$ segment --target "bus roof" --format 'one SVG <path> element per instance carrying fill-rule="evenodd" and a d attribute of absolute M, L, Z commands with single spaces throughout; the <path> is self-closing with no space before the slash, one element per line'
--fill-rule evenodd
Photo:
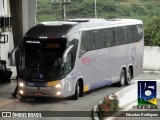
<path fill-rule="evenodd" d="M 66 37 L 66 36 L 68 32 L 74 25 L 73 23 L 66 24 L 58 23 L 54 22 L 56 23 L 50 23 L 49 22 L 45 23 L 39 24 L 31 28 L 25 35 L 25 37 L 30 38 L 38 38 L 42 39 L 51 38 L 59 38 Z"/>
<path fill-rule="evenodd" d="M 109 28 L 114 27 L 125 26 L 139 24 L 143 24 L 141 20 L 133 19 L 71 19 L 66 21 L 77 22 L 77 24 L 75 25 L 76 26 L 71 29 L 73 30 L 70 30 L 69 34 L 70 34 L 75 31 L 80 31 L 89 30 L 98 29 Z"/>
<path fill-rule="evenodd" d="M 79 18 L 81 19 L 76 18 L 78 19 L 70 19 L 62 21 L 56 21 L 46 22 L 42 22 L 42 23 L 37 25 L 29 30 L 26 34 L 25 37 L 36 38 L 60 38 L 65 37 L 72 33 L 76 31 L 90 30 L 95 29 L 100 29 L 112 27 L 124 26 L 138 24 L 143 24 L 141 20 L 133 19 L 90 19 L 84 18 L 86 19 Z"/>

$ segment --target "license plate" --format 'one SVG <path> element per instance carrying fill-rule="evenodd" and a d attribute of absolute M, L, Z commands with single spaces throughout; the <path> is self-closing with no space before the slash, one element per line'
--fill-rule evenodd
<path fill-rule="evenodd" d="M 39 92 L 37 92 L 36 91 L 35 96 L 42 96 L 43 94 Z"/>

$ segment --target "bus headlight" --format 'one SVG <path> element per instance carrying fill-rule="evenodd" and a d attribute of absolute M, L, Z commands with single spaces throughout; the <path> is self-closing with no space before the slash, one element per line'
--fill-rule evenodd
<path fill-rule="evenodd" d="M 24 91 L 20 90 L 19 91 L 19 92 L 22 96 L 24 93 Z"/>
<path fill-rule="evenodd" d="M 55 88 L 61 88 L 63 86 L 60 84 L 56 84 Z"/>
<path fill-rule="evenodd" d="M 22 87 L 24 87 L 24 83 L 23 82 L 19 82 L 19 86 Z"/>
<path fill-rule="evenodd" d="M 61 95 L 61 92 L 59 90 L 56 94 L 57 96 Z"/>

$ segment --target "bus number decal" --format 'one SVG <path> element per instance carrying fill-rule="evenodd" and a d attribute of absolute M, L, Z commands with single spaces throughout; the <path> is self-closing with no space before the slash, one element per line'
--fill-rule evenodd
<path fill-rule="evenodd" d="M 89 64 L 91 61 L 92 60 L 88 57 L 84 57 L 83 59 L 82 57 L 82 64 Z"/>
<path fill-rule="evenodd" d="M 27 83 L 28 86 L 30 86 L 34 87 L 34 83 Z"/>
<path fill-rule="evenodd" d="M 60 48 L 60 44 L 55 43 L 53 44 L 46 44 L 46 48 L 50 49 L 51 48 L 55 48 L 56 49 Z"/>

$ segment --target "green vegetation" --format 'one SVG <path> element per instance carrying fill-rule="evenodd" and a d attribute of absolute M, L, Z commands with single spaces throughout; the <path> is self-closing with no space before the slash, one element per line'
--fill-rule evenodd
<path fill-rule="evenodd" d="M 142 20 L 144 24 L 145 38 L 145 45 L 158 46 L 160 46 L 160 0 L 97 0 L 97 12 L 98 18 L 131 18 L 140 19 Z M 73 18 L 94 18 L 95 14 L 94 13 L 94 0 L 71 0 L 71 2 L 66 5 L 66 19 Z M 48 21 L 61 20 L 61 4 L 56 2 L 52 3 L 52 0 L 37 0 L 38 3 L 37 8 L 37 22 Z"/>
<path fill-rule="evenodd" d="M 118 97 L 114 94 L 109 97 L 107 94 L 106 98 L 105 96 L 101 103 L 100 102 L 97 106 L 98 115 L 100 119 L 101 118 L 109 116 L 113 113 L 114 110 L 114 112 L 118 111 L 119 107 L 119 101 Z"/>

